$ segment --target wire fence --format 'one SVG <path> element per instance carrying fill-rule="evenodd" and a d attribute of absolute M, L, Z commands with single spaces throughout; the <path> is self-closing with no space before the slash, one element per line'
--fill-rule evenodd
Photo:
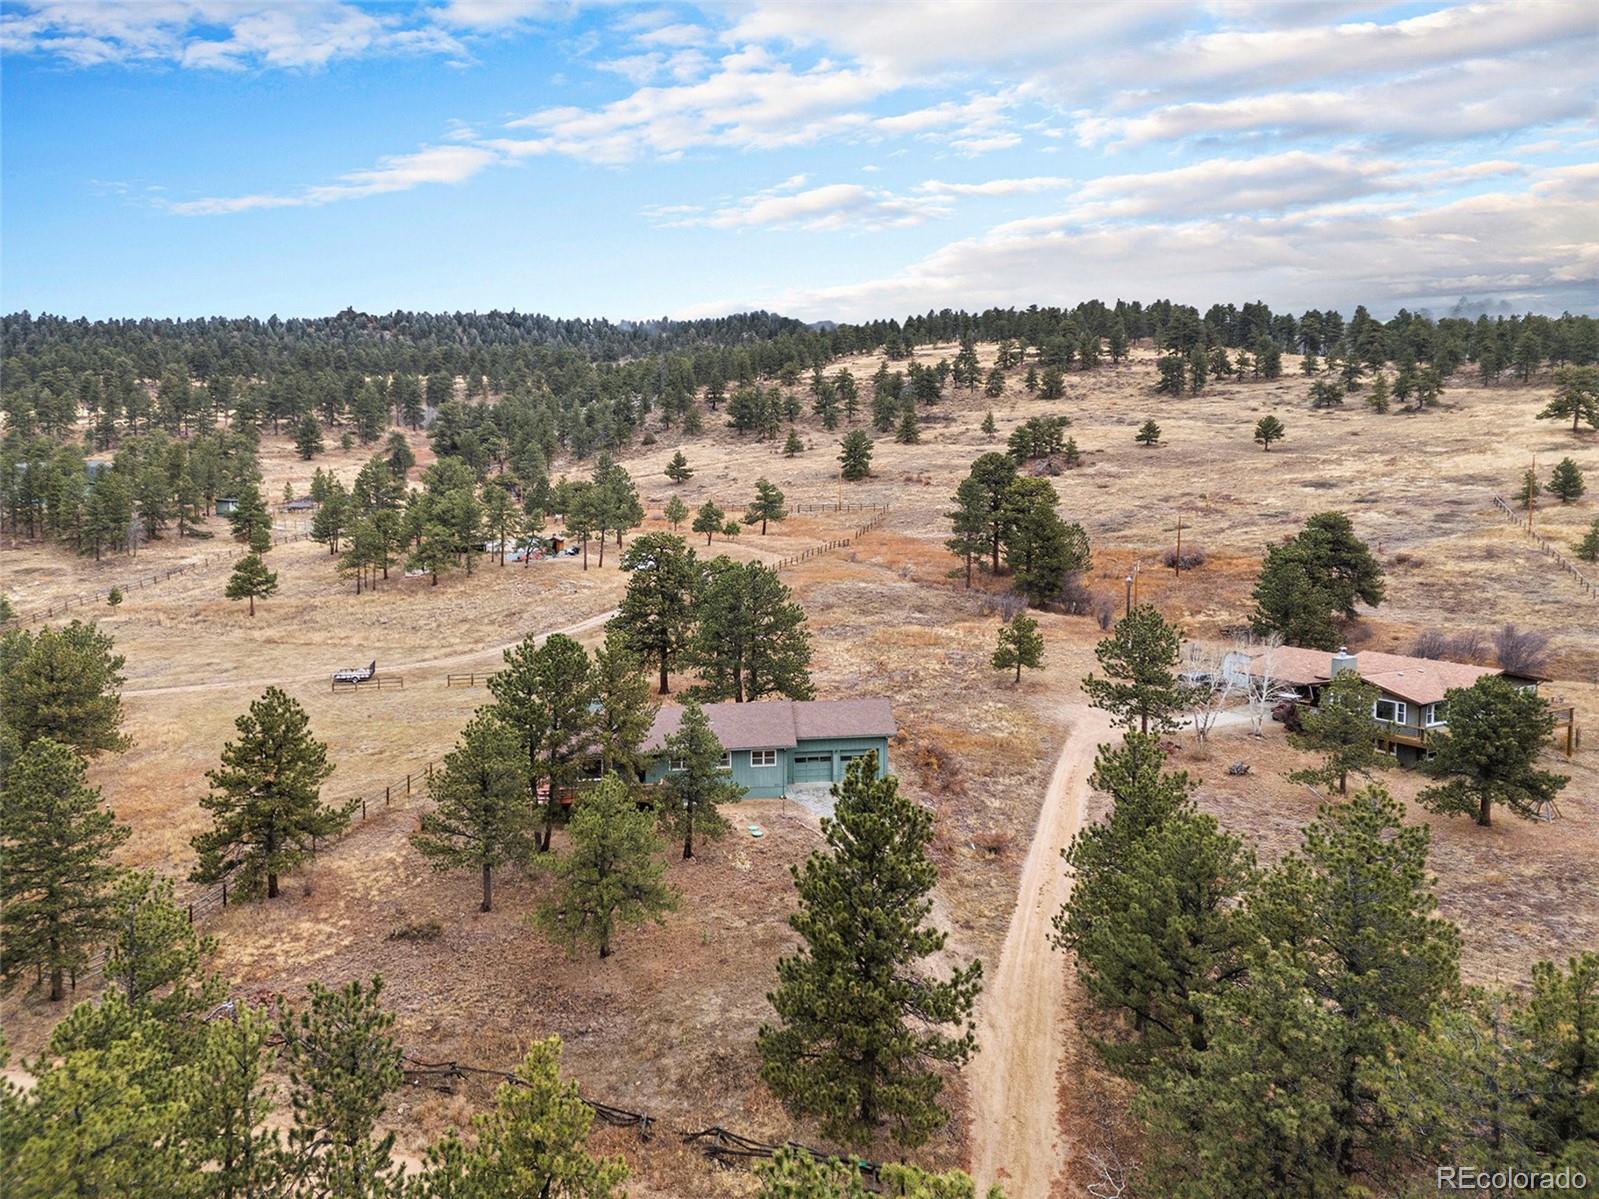
<path fill-rule="evenodd" d="M 1527 537 L 1537 544 L 1543 554 L 1547 557 L 1561 570 L 1575 580 L 1585 595 L 1591 598 L 1599 598 L 1599 582 L 1589 577 L 1561 552 L 1551 540 L 1528 526 L 1528 515 L 1517 510 L 1501 496 L 1494 494 L 1493 503 L 1509 521 L 1519 526 Z"/>
<path fill-rule="evenodd" d="M 774 570 L 783 571 L 834 550 L 848 547 L 865 534 L 879 527 L 886 521 L 889 511 L 889 505 L 857 506 L 858 510 L 871 511 L 873 516 L 853 528 L 849 536 L 830 540 L 810 547 L 803 551 L 780 560 L 773 565 Z"/>
<path fill-rule="evenodd" d="M 103 605 L 114 590 L 126 597 L 131 593 L 213 565 L 222 560 L 235 561 L 249 550 L 241 547 L 216 551 L 195 559 L 123 582 L 113 584 L 105 590 L 70 595 L 43 609 L 18 612 L 0 627 L 15 627 L 47 620 L 75 609 Z M 309 532 L 273 534 L 272 543 L 274 547 L 309 539 Z"/>

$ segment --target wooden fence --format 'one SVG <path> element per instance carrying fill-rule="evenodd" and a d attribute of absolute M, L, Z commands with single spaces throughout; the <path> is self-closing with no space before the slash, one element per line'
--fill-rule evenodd
<path fill-rule="evenodd" d="M 120 591 L 126 597 L 131 593 L 214 564 L 222 560 L 235 561 L 241 556 L 249 552 L 245 547 L 238 547 L 217 551 L 196 559 L 124 582 L 115 584 L 103 591 L 75 594 L 58 601 L 47 608 L 18 613 L 1 627 L 15 627 L 51 619 L 75 609 L 104 605 L 112 590 Z M 273 534 L 274 547 L 308 539 L 309 535 L 306 531 L 289 534 Z"/>
<path fill-rule="evenodd" d="M 446 673 L 445 687 L 466 687 L 473 688 L 485 685 L 493 672 L 460 672 L 456 673 Z"/>
<path fill-rule="evenodd" d="M 381 673 L 366 679 L 332 679 L 331 690 L 336 693 L 404 688 L 404 677 L 399 675 L 386 675 Z"/>
<path fill-rule="evenodd" d="M 1493 501 L 1496 507 L 1513 523 L 1519 526 L 1527 537 L 1534 541 L 1543 553 L 1560 569 L 1574 579 L 1584 594 L 1590 598 L 1599 598 L 1599 582 L 1589 577 L 1555 547 L 1555 543 L 1533 529 L 1527 527 L 1525 513 L 1517 510 L 1502 497 L 1495 494 Z"/>
<path fill-rule="evenodd" d="M 873 512 L 871 517 L 854 528 L 849 536 L 830 540 L 810 547 L 803 551 L 780 560 L 772 566 L 775 571 L 782 571 L 837 549 L 849 547 L 864 534 L 882 525 L 890 512 L 888 505 L 857 506 L 858 510 Z"/>

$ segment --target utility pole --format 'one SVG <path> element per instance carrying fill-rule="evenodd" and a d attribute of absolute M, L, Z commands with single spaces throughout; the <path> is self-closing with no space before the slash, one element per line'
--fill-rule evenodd
<path fill-rule="evenodd" d="M 1179 578 L 1182 570 L 1181 537 L 1183 527 L 1180 509 L 1177 516 L 1176 533 L 1176 551 L 1174 561 L 1174 572 Z"/>
<path fill-rule="evenodd" d="M 1532 464 L 1528 479 L 1526 491 L 1527 529 L 1530 533 L 1533 529 L 1533 514 L 1537 487 L 1536 466 L 1536 454 L 1532 459 Z"/>
<path fill-rule="evenodd" d="M 1126 589 L 1125 598 L 1125 607 L 1124 614 L 1130 614 L 1133 601 L 1133 597 L 1134 575 L 1128 574 L 1125 580 Z"/>

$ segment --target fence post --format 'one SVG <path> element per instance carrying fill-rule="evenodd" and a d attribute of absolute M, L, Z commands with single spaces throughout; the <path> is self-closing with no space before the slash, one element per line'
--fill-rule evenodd
<path fill-rule="evenodd" d="M 406 777 L 406 793 L 408 797 L 411 793 L 411 775 L 409 772 Z"/>
<path fill-rule="evenodd" d="M 227 884 L 226 880 L 223 880 L 221 886 L 221 898 L 222 906 L 226 907 L 227 901 Z"/>
<path fill-rule="evenodd" d="M 364 823 L 367 818 L 367 807 L 365 798 L 363 797 L 361 801 L 362 820 Z"/>
<path fill-rule="evenodd" d="M 385 786 L 385 807 L 387 808 L 390 804 L 390 786 Z"/>
<path fill-rule="evenodd" d="M 194 924 L 194 905 L 192 901 L 190 901 L 187 906 L 188 922 L 191 926 Z"/>

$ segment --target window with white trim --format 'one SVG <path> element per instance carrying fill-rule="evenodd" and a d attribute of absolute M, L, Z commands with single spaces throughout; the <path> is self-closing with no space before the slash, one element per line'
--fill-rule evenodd
<path fill-rule="evenodd" d="M 1408 712 L 1406 703 L 1402 701 L 1383 698 L 1376 701 L 1374 705 L 1373 714 L 1374 718 L 1380 721 L 1402 724 L 1407 723 Z"/>
<path fill-rule="evenodd" d="M 1442 701 L 1425 706 L 1425 722 L 1428 727 L 1440 726 L 1447 723 L 1447 701 Z"/>
<path fill-rule="evenodd" d="M 769 768 L 776 765 L 777 757 L 776 750 L 768 749 L 766 750 L 755 750 L 750 752 L 750 764 L 752 768 Z"/>
<path fill-rule="evenodd" d="M 673 771 L 682 771 L 686 769 L 686 760 L 679 757 L 674 757 L 669 760 L 669 769 Z"/>
<path fill-rule="evenodd" d="M 721 769 L 731 769 L 731 753 L 724 751 L 721 756 L 718 764 Z"/>

